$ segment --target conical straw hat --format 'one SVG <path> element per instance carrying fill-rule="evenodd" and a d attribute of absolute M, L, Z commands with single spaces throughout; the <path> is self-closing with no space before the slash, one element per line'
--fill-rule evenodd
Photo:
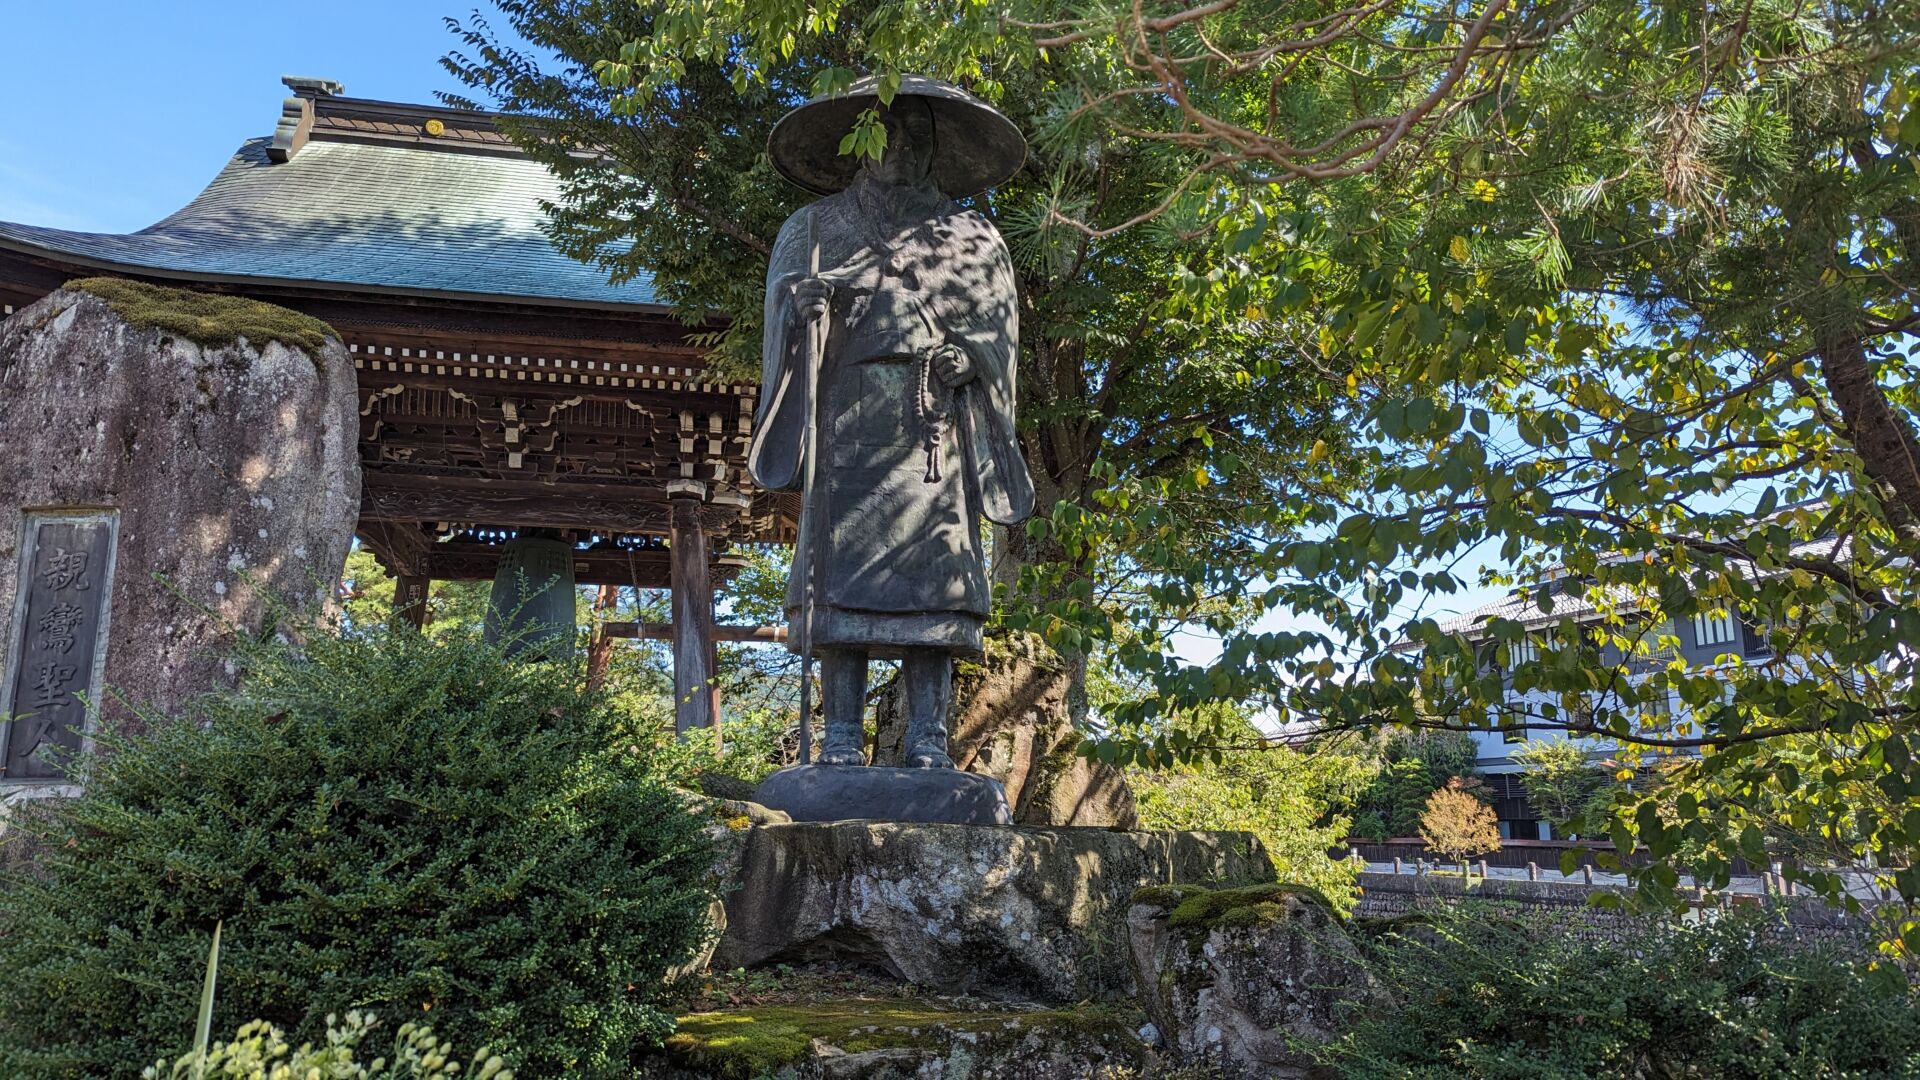
<path fill-rule="evenodd" d="M 924 101 L 934 117 L 935 147 L 929 177 L 951 198 L 964 198 L 1004 182 L 1022 166 L 1027 142 L 1012 121 L 981 100 L 946 82 L 919 76 L 902 76 L 893 100 L 896 105 L 906 99 Z M 858 171 L 861 160 L 852 154 L 841 154 L 838 148 L 862 111 L 877 106 L 877 76 L 857 81 L 842 93 L 817 97 L 794 109 L 779 121 L 769 139 L 769 153 L 776 169 L 797 185 L 820 195 L 848 188 Z"/>

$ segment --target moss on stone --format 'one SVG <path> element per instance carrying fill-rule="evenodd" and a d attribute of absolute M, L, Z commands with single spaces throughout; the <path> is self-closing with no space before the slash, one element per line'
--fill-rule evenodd
<path fill-rule="evenodd" d="M 1192 896 L 1209 892 L 1207 888 L 1196 885 L 1160 885 L 1146 887 L 1136 890 L 1132 897 L 1132 903 L 1154 906 L 1171 909 Z"/>
<path fill-rule="evenodd" d="M 978 1008 L 921 1000 L 851 998 L 825 1001 L 805 1001 L 680 1016 L 677 1032 L 666 1040 L 666 1050 L 680 1064 L 721 1080 L 751 1080 L 810 1059 L 816 1039 L 849 1054 L 892 1049 L 916 1049 L 945 1053 L 960 1036 L 979 1046 L 1002 1034 L 1019 1037 L 1038 1031 L 1051 1044 L 1077 1039 L 1104 1041 L 1130 1035 L 1135 1018 L 1096 1004 L 1053 1009 Z"/>
<path fill-rule="evenodd" d="M 1240 928 L 1264 925 L 1286 917 L 1287 908 L 1283 901 L 1288 897 L 1302 897 L 1324 908 L 1331 913 L 1335 910 L 1326 898 L 1311 886 L 1276 882 L 1229 889 L 1210 890 L 1187 886 L 1184 893 L 1172 907 L 1168 922 L 1169 927 L 1207 931 L 1217 928 Z"/>
<path fill-rule="evenodd" d="M 64 288 L 84 292 L 104 300 L 130 326 L 172 334 L 208 348 L 231 346 L 243 338 L 257 349 L 273 341 L 304 351 L 317 360 L 326 340 L 339 335 L 323 321 L 285 308 L 245 298 L 164 287 L 121 278 L 97 277 L 68 282 Z"/>

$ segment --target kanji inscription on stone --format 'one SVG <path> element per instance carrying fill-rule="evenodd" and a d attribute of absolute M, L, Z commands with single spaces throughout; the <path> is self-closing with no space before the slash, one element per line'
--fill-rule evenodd
<path fill-rule="evenodd" d="M 13 650 L 5 669 L 9 684 L 0 700 L 0 714 L 15 718 L 0 727 L 0 781 L 63 780 L 65 772 L 49 757 L 48 748 L 79 749 L 90 702 L 99 692 L 95 679 L 102 642 L 102 623 L 111 584 L 109 578 L 115 526 L 110 515 L 62 516 L 30 517 L 21 562 Z"/>

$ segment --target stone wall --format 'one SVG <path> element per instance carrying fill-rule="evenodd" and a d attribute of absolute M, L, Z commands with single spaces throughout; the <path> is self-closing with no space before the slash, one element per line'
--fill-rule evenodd
<path fill-rule="evenodd" d="M 1436 907 L 1471 902 L 1497 905 L 1504 915 L 1537 931 L 1589 941 L 1614 942 L 1630 938 L 1645 928 L 1644 918 L 1621 909 L 1595 906 L 1590 902 L 1596 892 L 1609 891 L 1609 886 L 1563 881 L 1535 881 L 1494 878 L 1466 883 L 1460 877 L 1366 872 L 1357 877 L 1361 893 L 1353 915 L 1354 920 L 1389 919 Z M 1874 934 L 1866 919 L 1828 906 L 1814 897 L 1722 896 L 1711 898 L 1709 908 L 1725 903 L 1763 904 L 1780 916 L 1764 931 L 1786 944 L 1830 942 L 1871 955 Z"/>

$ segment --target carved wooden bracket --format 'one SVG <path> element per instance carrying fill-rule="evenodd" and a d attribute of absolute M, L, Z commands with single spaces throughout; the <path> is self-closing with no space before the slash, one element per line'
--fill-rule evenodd
<path fill-rule="evenodd" d="M 533 403 L 507 396 L 469 395 L 450 389 L 448 394 L 457 399 L 469 402 L 475 406 L 481 443 L 484 448 L 504 452 L 509 469 L 523 468 L 525 453 L 549 453 L 554 449 L 559 433 L 554 426 L 561 413 L 582 403 L 584 398 L 579 396 L 558 400 Z"/>

